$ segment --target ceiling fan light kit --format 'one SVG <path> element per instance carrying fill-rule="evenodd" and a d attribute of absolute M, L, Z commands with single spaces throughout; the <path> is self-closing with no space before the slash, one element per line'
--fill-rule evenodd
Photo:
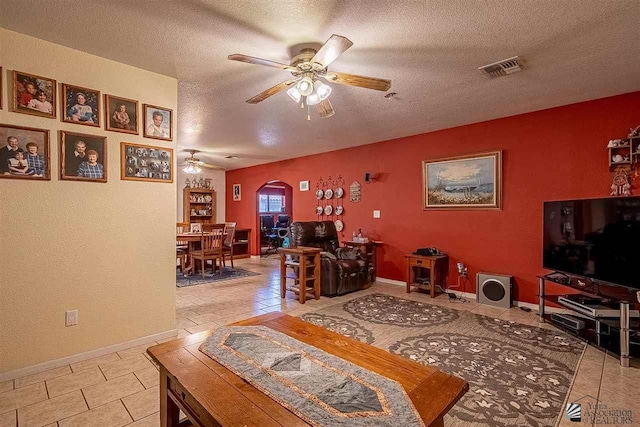
<path fill-rule="evenodd" d="M 336 113 L 328 99 L 332 91 L 331 87 L 321 82 L 321 78 L 333 83 L 384 91 L 390 90 L 391 80 L 375 78 L 336 72 L 327 73 L 327 67 L 354 44 L 345 37 L 333 34 L 318 51 L 308 48 L 304 49 L 293 58 L 290 65 L 283 64 L 263 59 L 240 54 L 229 55 L 227 59 L 236 61 L 276 68 L 290 72 L 295 79 L 280 83 L 247 100 L 247 103 L 256 104 L 284 90 L 293 101 L 300 104 L 301 108 L 315 106 L 321 118 L 327 118 L 332 116 Z M 310 115 L 308 111 L 306 120 L 310 120 Z"/>

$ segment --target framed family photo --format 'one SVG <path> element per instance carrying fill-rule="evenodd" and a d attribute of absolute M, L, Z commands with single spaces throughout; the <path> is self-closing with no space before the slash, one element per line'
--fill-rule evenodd
<path fill-rule="evenodd" d="M 143 134 L 144 137 L 168 141 L 172 141 L 172 110 L 167 108 L 158 107 L 153 105 L 143 104 L 143 115 L 144 119 Z"/>
<path fill-rule="evenodd" d="M 17 71 L 13 71 L 13 88 L 12 111 L 15 112 L 34 115 L 51 118 L 56 118 L 56 81 L 53 79 Z"/>
<path fill-rule="evenodd" d="M 173 163 L 173 150 L 169 148 L 144 145 L 126 142 L 121 142 L 121 180 L 146 181 L 172 183 L 174 178 Z"/>
<path fill-rule="evenodd" d="M 233 201 L 241 201 L 241 184 L 233 184 Z"/>
<path fill-rule="evenodd" d="M 106 137 L 96 136 L 64 131 L 60 131 L 60 180 L 67 180 L 100 182 L 107 182 L 107 148 Z"/>
<path fill-rule="evenodd" d="M 138 134 L 138 101 L 104 94 L 104 104 L 106 124 L 106 130 L 134 134 Z"/>
<path fill-rule="evenodd" d="M 422 161 L 423 177 L 423 210 L 440 209 L 501 209 L 502 151 L 493 151 L 491 152 L 426 161 Z"/>
<path fill-rule="evenodd" d="M 62 83 L 62 94 L 61 98 L 62 102 L 62 112 L 61 117 L 63 122 L 78 124 L 89 126 L 100 127 L 100 92 L 96 90 L 66 84 Z"/>
<path fill-rule="evenodd" d="M 6 124 L 0 124 L 0 178 L 8 178 L 42 180 L 50 180 L 50 166 L 49 130 L 15 126 Z"/>

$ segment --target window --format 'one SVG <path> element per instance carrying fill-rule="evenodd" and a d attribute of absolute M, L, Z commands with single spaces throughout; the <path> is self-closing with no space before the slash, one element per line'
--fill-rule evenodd
<path fill-rule="evenodd" d="M 283 195 L 267 195 L 259 194 L 259 211 L 262 213 L 279 213 L 284 211 L 285 199 Z"/>

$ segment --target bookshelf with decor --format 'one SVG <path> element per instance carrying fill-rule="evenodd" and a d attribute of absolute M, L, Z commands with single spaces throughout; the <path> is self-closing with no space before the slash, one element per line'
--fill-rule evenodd
<path fill-rule="evenodd" d="M 183 191 L 183 221 L 190 223 L 216 223 L 216 193 L 214 189 L 198 188 L 185 188 Z"/>

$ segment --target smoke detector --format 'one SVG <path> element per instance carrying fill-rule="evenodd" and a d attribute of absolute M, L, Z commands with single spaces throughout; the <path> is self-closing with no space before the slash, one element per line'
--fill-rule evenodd
<path fill-rule="evenodd" d="M 517 56 L 510 58 L 506 59 L 490 64 L 477 68 L 491 78 L 501 77 L 521 71 L 522 60 Z"/>

